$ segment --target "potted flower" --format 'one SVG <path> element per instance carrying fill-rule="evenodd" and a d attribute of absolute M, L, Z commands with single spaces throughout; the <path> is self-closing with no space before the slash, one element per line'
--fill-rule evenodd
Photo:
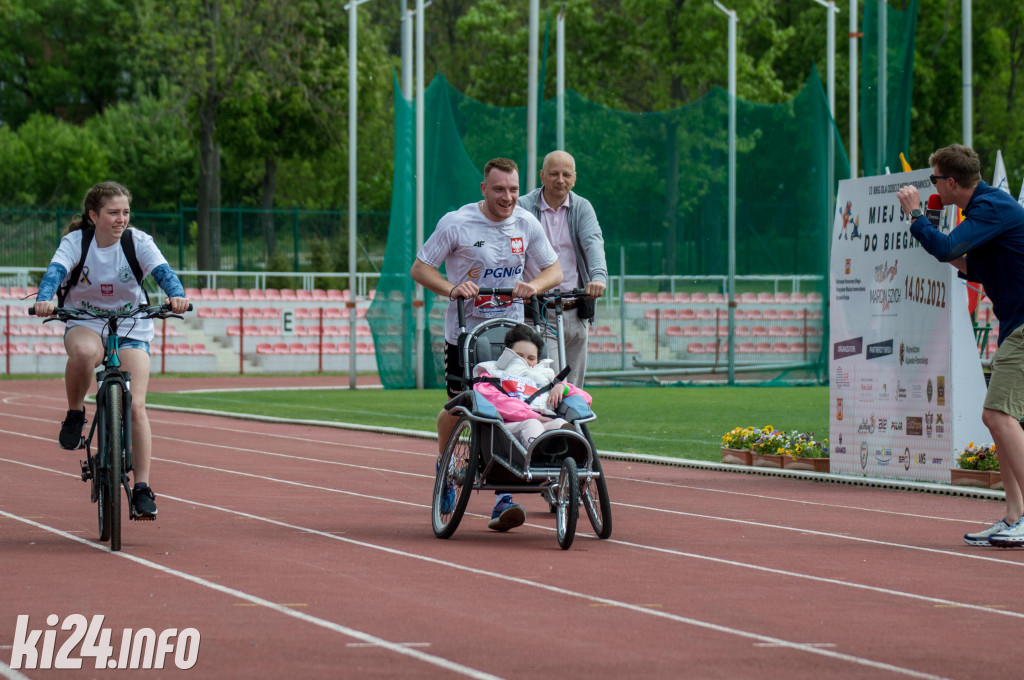
<path fill-rule="evenodd" d="M 957 468 L 951 469 L 951 483 L 955 485 L 974 486 L 983 488 L 1002 489 L 1003 487 L 999 470 L 999 464 L 994 444 L 977 445 L 972 441 L 957 457 Z"/>
<path fill-rule="evenodd" d="M 795 431 L 787 437 L 787 443 L 784 461 L 784 467 L 788 469 L 805 470 L 819 472 L 828 472 L 830 468 L 828 439 L 817 440 L 812 433 L 800 433 Z"/>
<path fill-rule="evenodd" d="M 770 424 L 763 428 L 751 447 L 754 454 L 752 465 L 757 466 L 779 468 L 783 468 L 783 457 L 786 452 L 788 437 L 783 433 L 774 429 Z"/>
<path fill-rule="evenodd" d="M 743 428 L 737 427 L 722 436 L 722 462 L 743 465 L 750 465 L 753 457 L 751 446 L 761 431 L 752 427 Z"/>

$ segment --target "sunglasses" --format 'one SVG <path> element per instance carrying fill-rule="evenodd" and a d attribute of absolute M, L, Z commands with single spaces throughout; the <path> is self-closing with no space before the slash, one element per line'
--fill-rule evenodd
<path fill-rule="evenodd" d="M 937 184 L 938 179 L 945 179 L 950 178 L 953 176 L 943 175 L 938 175 L 932 174 L 929 178 L 933 186 Z"/>

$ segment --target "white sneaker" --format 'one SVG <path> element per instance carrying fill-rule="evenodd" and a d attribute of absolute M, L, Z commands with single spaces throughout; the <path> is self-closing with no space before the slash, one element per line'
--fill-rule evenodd
<path fill-rule="evenodd" d="M 993 535 L 1009 528 L 1009 525 L 1003 520 L 1000 521 L 986 529 L 979 532 L 964 534 L 964 542 L 969 545 L 978 546 L 987 546 L 991 545 L 989 538 Z"/>
<path fill-rule="evenodd" d="M 989 537 L 989 544 L 999 547 L 1013 547 L 1024 546 L 1024 516 L 1012 525 L 1000 532 L 993 534 Z"/>

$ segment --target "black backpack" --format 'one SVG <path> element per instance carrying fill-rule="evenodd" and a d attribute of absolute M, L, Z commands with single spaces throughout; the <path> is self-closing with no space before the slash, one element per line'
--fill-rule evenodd
<path fill-rule="evenodd" d="M 71 270 L 67 284 L 59 287 L 57 291 L 57 302 L 59 307 L 63 307 L 68 293 L 79 282 L 90 245 L 94 239 L 95 231 L 95 226 L 82 227 L 82 246 L 80 259 L 76 266 Z M 120 239 L 121 247 L 138 284 L 141 286 L 144 275 L 136 254 L 134 242 L 130 229 L 126 229 Z M 146 304 L 149 305 L 148 293 L 143 289 L 146 299 Z"/>

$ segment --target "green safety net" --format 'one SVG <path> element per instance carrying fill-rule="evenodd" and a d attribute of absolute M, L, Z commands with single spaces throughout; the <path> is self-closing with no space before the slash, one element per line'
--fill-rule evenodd
<path fill-rule="evenodd" d="M 912 0 L 904 12 L 892 8 L 883 0 L 866 0 L 864 10 L 860 88 L 859 126 L 865 176 L 885 174 L 887 168 L 893 173 L 902 171 L 898 155 L 909 151 L 914 56 L 917 22 L 917 0 Z M 879 93 L 884 90 L 886 97 L 879 98 Z"/>
<path fill-rule="evenodd" d="M 651 372 L 665 372 L 667 362 L 716 363 L 719 379 L 724 373 L 724 351 L 719 344 L 713 356 L 706 351 L 725 326 L 726 304 L 702 303 L 716 315 L 703 321 L 702 334 L 713 324 L 715 337 L 702 337 L 701 358 L 663 337 L 669 324 L 656 318 L 654 327 L 630 298 L 660 296 L 665 301 L 689 294 L 725 294 L 729 260 L 728 217 L 728 93 L 716 88 L 698 101 L 675 110 L 653 113 L 628 113 L 600 106 L 570 91 L 565 94 L 565 145 L 577 161 L 577 192 L 592 202 L 602 227 L 611 283 L 599 306 L 595 341 L 607 358 L 591 352 L 587 384 L 605 368 L 609 374 L 634 371 L 636 361 L 653 362 Z M 796 292 L 815 309 L 814 337 L 801 354 L 783 358 L 787 364 L 805 363 L 803 370 L 767 369 L 757 378 L 761 383 L 797 373 L 821 382 L 828 368 L 822 338 L 827 338 L 827 275 L 832 193 L 838 180 L 849 177 L 849 165 L 816 70 L 812 71 L 803 90 L 790 101 L 772 106 L 737 100 L 736 185 L 736 293 L 772 294 Z M 424 240 L 445 213 L 480 198 L 481 169 L 489 159 L 503 155 L 519 163 L 521 192 L 526 193 L 526 109 L 490 107 L 465 97 L 438 75 L 425 91 Z M 381 381 L 388 388 L 416 387 L 414 285 L 408 273 L 416 255 L 414 109 L 395 84 L 395 156 L 391 220 L 381 278 L 367 317 L 374 335 Z M 426 292 L 423 386 L 443 387 L 443 317 L 448 301 Z M 555 147 L 557 100 L 548 100 L 541 107 L 538 162 Z M 765 364 L 779 364 L 781 357 L 764 356 Z"/>

